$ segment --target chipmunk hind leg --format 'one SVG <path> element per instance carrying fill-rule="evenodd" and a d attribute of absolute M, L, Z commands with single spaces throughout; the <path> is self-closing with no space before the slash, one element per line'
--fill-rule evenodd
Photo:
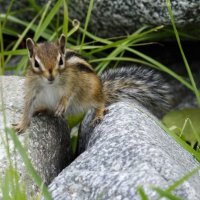
<path fill-rule="evenodd" d="M 107 114 L 108 111 L 107 110 L 105 107 L 105 104 L 103 103 L 95 107 L 95 115 L 93 120 L 92 121 L 91 125 L 94 127 L 100 123 L 103 119 L 104 115 Z"/>

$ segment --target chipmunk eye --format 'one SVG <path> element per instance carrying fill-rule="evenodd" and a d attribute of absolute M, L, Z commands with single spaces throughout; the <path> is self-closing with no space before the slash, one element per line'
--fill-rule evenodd
<path fill-rule="evenodd" d="M 60 57 L 59 64 L 60 66 L 63 65 L 63 61 L 62 57 Z"/>
<path fill-rule="evenodd" d="M 37 68 L 41 67 L 40 66 L 37 60 L 35 60 L 35 67 Z"/>

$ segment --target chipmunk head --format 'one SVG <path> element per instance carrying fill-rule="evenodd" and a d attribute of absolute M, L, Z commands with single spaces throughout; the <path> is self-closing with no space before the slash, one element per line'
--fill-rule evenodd
<path fill-rule="evenodd" d="M 62 34 L 56 43 L 47 42 L 43 43 L 36 44 L 31 38 L 26 39 L 26 44 L 29 54 L 29 58 L 32 70 L 34 73 L 39 75 L 45 82 L 50 84 L 54 82 L 58 77 L 61 71 L 65 69 L 65 36 Z"/>

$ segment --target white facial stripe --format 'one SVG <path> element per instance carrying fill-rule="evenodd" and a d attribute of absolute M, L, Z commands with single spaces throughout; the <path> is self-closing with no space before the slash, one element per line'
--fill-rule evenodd
<path fill-rule="evenodd" d="M 77 56 L 73 56 L 67 60 L 67 63 L 70 64 L 75 64 L 80 62 L 80 58 L 76 57 Z"/>
<path fill-rule="evenodd" d="M 40 67 L 40 69 L 39 69 L 35 67 L 33 68 L 35 69 L 39 71 L 41 71 L 39 70 L 45 71 L 45 68 L 38 56 L 35 56 L 35 60 L 39 63 Z"/>
<path fill-rule="evenodd" d="M 57 62 L 59 62 L 61 56 L 60 53 L 58 53 L 57 58 Z"/>

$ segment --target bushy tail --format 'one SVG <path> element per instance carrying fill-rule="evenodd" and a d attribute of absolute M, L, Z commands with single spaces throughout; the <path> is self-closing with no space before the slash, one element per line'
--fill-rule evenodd
<path fill-rule="evenodd" d="M 173 103 L 172 97 L 169 85 L 164 79 L 160 73 L 155 70 L 142 67 L 134 66 L 129 67 L 124 67 L 113 69 L 107 70 L 101 75 L 101 79 L 103 84 L 103 88 L 107 104 L 109 104 L 123 100 L 135 100 L 139 102 L 152 112 L 157 116 L 160 117 L 168 110 L 169 110 Z"/>

